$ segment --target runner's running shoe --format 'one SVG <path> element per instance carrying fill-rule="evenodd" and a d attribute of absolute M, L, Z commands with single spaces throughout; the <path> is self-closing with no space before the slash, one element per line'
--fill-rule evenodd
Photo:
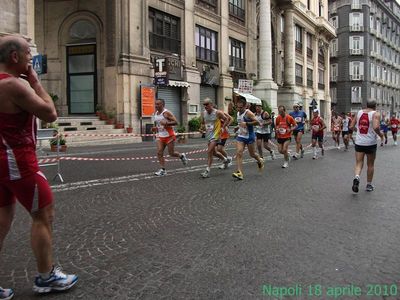
<path fill-rule="evenodd" d="M 72 274 L 71 275 L 63 273 L 61 267 L 54 267 L 50 274 L 50 276 L 47 280 L 42 279 L 40 275 L 36 276 L 33 288 L 33 291 L 40 294 L 44 293 L 48 293 L 54 291 L 64 291 L 69 289 L 77 283 L 78 277 Z"/>
<path fill-rule="evenodd" d="M 14 294 L 13 290 L 11 289 L 3 289 L 1 286 L 0 288 L 0 299 L 3 300 L 9 300 L 13 298 Z"/>
<path fill-rule="evenodd" d="M 276 158 L 275 152 L 273 151 L 270 152 L 271 158 L 273 160 L 277 159 Z"/>
<path fill-rule="evenodd" d="M 299 157 L 303 158 L 304 156 L 305 150 L 303 149 L 301 149 L 301 156 Z"/>
<path fill-rule="evenodd" d="M 288 168 L 289 166 L 288 160 L 287 162 L 286 160 L 282 166 L 282 168 Z"/>
<path fill-rule="evenodd" d="M 374 186 L 371 184 L 367 184 L 366 187 L 366 191 L 368 192 L 372 192 L 374 190 Z"/>
<path fill-rule="evenodd" d="M 165 176 L 167 172 L 166 171 L 165 169 L 159 169 L 158 171 L 154 173 L 156 176 Z"/>
<path fill-rule="evenodd" d="M 263 159 L 260 159 L 260 161 L 257 161 L 258 169 L 260 172 L 264 169 L 264 163 Z"/>
<path fill-rule="evenodd" d="M 353 180 L 353 184 L 352 188 L 353 192 L 358 193 L 359 189 L 359 185 L 360 181 L 358 178 L 354 178 Z"/>
<path fill-rule="evenodd" d="M 201 172 L 201 177 L 204 178 L 209 178 L 210 177 L 209 173 L 211 173 L 206 169 L 202 174 Z"/>
<path fill-rule="evenodd" d="M 235 179 L 236 178 L 240 180 L 243 180 L 243 173 L 239 171 L 234 172 L 232 175 Z"/>
<path fill-rule="evenodd" d="M 186 156 L 186 154 L 182 153 L 180 157 L 181 160 L 184 166 L 187 166 L 188 162 L 188 160 Z"/>

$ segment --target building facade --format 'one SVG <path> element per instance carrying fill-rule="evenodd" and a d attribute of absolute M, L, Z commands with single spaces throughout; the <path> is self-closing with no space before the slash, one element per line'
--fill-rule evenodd
<path fill-rule="evenodd" d="M 400 5 L 394 0 L 342 0 L 338 1 L 330 1 L 330 21 L 337 30 L 337 38 L 332 41 L 331 48 L 331 71 L 330 75 L 332 103 L 337 111 L 354 112 L 360 109 L 369 100 L 375 100 L 378 105 L 378 109 L 384 116 L 388 117 L 392 114 L 399 114 L 400 100 Z"/>
<path fill-rule="evenodd" d="M 314 108 L 319 107 L 323 118 L 330 118 L 329 68 L 329 43 L 335 36 L 335 30 L 328 20 L 328 2 L 317 0 L 278 1 L 260 0 L 259 19 L 258 25 L 259 33 L 259 76 L 258 80 L 261 86 L 265 83 L 265 88 L 261 87 L 261 90 L 276 90 L 277 105 L 286 105 L 290 110 L 295 102 L 300 102 L 308 113 Z M 263 91 L 257 94 L 263 99 L 269 98 L 263 96 Z M 271 10 L 270 22 L 265 21 Z M 272 60 L 269 65 L 268 56 Z M 264 58 L 263 53 L 268 53 Z M 271 24 L 269 29 L 267 24 Z M 256 85 L 256 94 L 258 89 Z"/>
<path fill-rule="evenodd" d="M 202 109 L 202 100 L 208 96 L 222 109 L 226 110 L 232 100 L 232 92 L 240 79 L 254 80 L 253 93 L 269 103 L 274 110 L 280 103 L 290 107 L 295 102 L 302 102 L 307 109 L 313 101 L 325 117 L 329 112 L 330 103 L 329 86 L 329 42 L 335 35 L 334 28 L 327 22 L 328 10 L 327 0 L 225 0 L 119 0 L 6 0 L 1 2 L 1 34 L 20 33 L 30 38 L 38 53 L 47 55 L 47 73 L 40 77 L 47 90 L 59 97 L 56 106 L 61 116 L 94 114 L 98 108 L 116 115 L 118 121 L 143 132 L 147 123 L 151 123 L 151 118 L 141 116 L 141 86 L 156 86 L 156 96 L 165 100 L 167 106 L 177 117 L 179 123 L 187 124 L 188 119 L 198 115 Z"/>

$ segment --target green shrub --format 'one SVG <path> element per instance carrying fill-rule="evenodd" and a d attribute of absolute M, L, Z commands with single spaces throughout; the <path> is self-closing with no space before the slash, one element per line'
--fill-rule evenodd
<path fill-rule="evenodd" d="M 181 124 L 177 126 L 176 129 L 177 133 L 182 133 L 186 132 L 186 129 L 184 125 Z"/>
<path fill-rule="evenodd" d="M 191 132 L 195 132 L 199 131 L 201 125 L 200 121 L 200 117 L 195 117 L 191 119 L 190 119 L 188 123 L 189 131 Z"/>

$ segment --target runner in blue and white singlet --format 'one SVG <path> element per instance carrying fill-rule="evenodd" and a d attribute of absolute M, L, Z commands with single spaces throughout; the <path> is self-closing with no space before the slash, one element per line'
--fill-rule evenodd
<path fill-rule="evenodd" d="M 255 152 L 255 138 L 254 125 L 259 124 L 254 114 L 250 110 L 246 109 L 246 100 L 244 97 L 240 96 L 236 103 L 237 113 L 237 120 L 238 126 L 235 130 L 238 132 L 237 141 L 237 155 L 236 153 L 237 161 L 237 171 L 232 174 L 232 176 L 240 180 L 243 180 L 242 165 L 243 158 L 243 154 L 246 144 L 249 151 L 250 156 L 257 160 L 258 167 L 260 171 L 263 169 L 264 165 L 263 159 Z"/>

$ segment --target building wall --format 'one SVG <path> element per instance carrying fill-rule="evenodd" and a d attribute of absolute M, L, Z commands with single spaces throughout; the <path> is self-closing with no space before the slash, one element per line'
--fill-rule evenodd
<path fill-rule="evenodd" d="M 362 107 L 369 100 L 375 100 L 378 104 L 378 110 L 387 115 L 398 112 L 400 104 L 400 91 L 399 87 L 400 79 L 400 18 L 394 11 L 400 12 L 400 6 L 394 1 L 390 1 L 384 2 L 379 0 L 373 1 L 361 1 L 359 5 L 351 0 L 346 1 L 330 1 L 330 19 L 338 16 L 339 20 L 337 31 L 338 37 L 338 52 L 331 57 L 331 64 L 337 63 L 339 71 L 337 81 L 332 83 L 332 88 L 336 88 L 337 92 L 337 104 L 335 108 L 338 111 L 356 111 Z M 350 63 L 354 61 L 364 62 L 364 72 L 362 80 L 351 80 L 350 75 Z M 353 12 L 358 12 L 363 13 L 363 28 L 359 31 L 354 31 L 350 26 L 350 19 L 349 15 Z M 363 52 L 359 54 L 351 53 L 349 36 L 362 36 L 364 40 L 363 45 Z M 390 31 L 393 31 L 393 35 L 389 38 L 384 37 L 380 34 L 376 33 L 375 22 L 377 19 L 382 20 L 385 18 L 385 22 L 379 21 L 385 26 L 390 23 Z M 378 41 L 392 51 L 393 55 L 389 57 L 387 52 L 382 55 L 372 48 L 372 40 Z M 361 87 L 361 99 L 360 103 L 352 103 L 352 94 L 354 100 L 354 94 L 355 87 Z M 385 70 L 381 75 L 377 76 L 371 73 L 371 63 Z M 393 73 L 395 78 L 392 82 L 383 80 L 385 73 L 389 71 Z M 378 96 L 371 93 L 374 90 L 381 90 L 384 95 Z M 371 24 L 371 17 L 374 23 L 375 24 Z"/>

